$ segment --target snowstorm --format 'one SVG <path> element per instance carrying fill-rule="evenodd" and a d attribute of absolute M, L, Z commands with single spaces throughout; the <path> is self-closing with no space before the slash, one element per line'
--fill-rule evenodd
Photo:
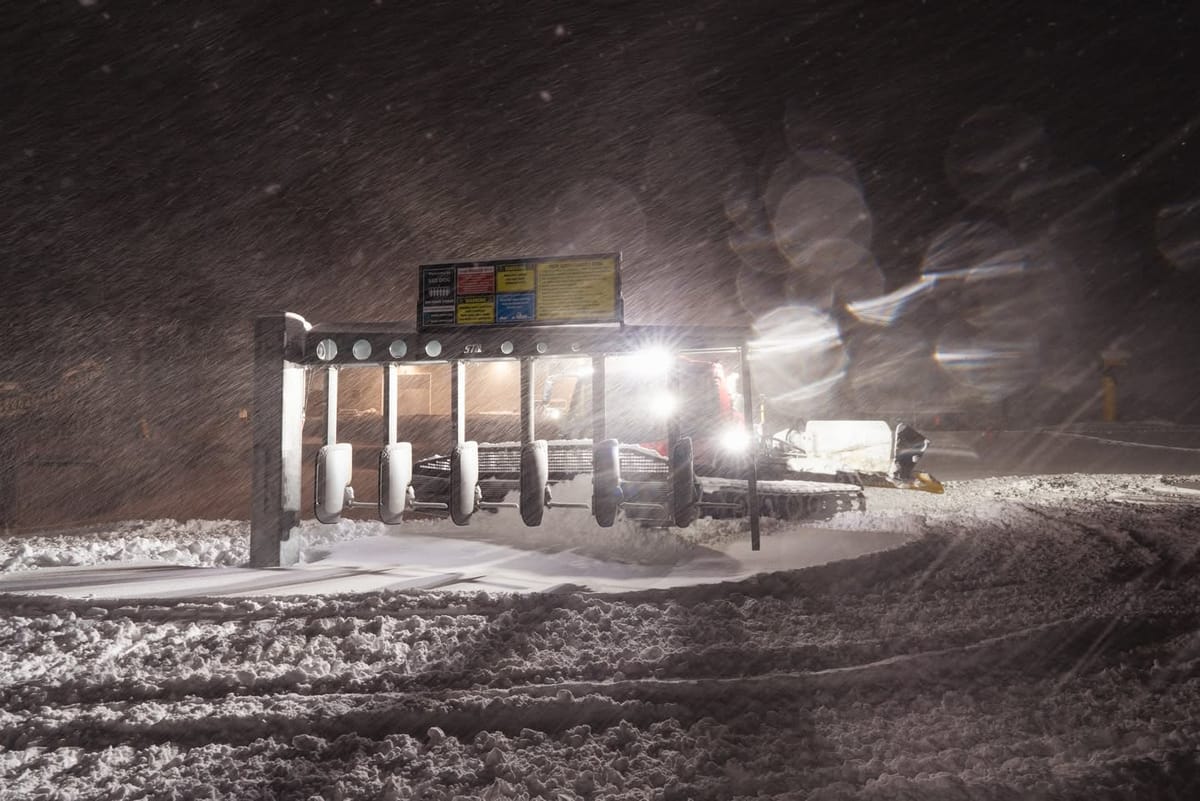
<path fill-rule="evenodd" d="M 0 589 L 0 799 L 662 799 L 1179 799 L 1200 797 L 1200 579 L 1200 14 L 1188 3 L 623 2 L 345 0 L 337 3 L 39 0 L 0 7 Z"/>

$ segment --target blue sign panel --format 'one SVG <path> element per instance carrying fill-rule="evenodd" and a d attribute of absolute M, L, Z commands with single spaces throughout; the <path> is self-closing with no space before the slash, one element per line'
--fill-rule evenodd
<path fill-rule="evenodd" d="M 535 319 L 535 295 L 532 291 L 527 293 L 509 293 L 496 295 L 496 322 L 518 322 L 531 321 Z"/>

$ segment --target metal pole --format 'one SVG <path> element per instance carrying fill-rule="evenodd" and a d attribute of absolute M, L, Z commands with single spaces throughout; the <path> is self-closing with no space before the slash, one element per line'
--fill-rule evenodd
<path fill-rule="evenodd" d="M 326 394 L 325 417 L 325 445 L 337 444 L 338 378 L 338 368 L 330 366 L 326 368 Z"/>
<path fill-rule="evenodd" d="M 532 443 L 535 439 L 535 400 L 534 385 L 535 361 L 531 358 L 523 358 L 520 362 L 520 404 L 521 426 L 521 443 Z"/>
<path fill-rule="evenodd" d="M 7 533 L 10 527 L 15 527 L 17 523 L 16 513 L 18 504 L 17 487 L 19 459 L 18 454 L 17 435 L 26 429 L 22 425 L 23 419 L 18 416 L 10 420 L 0 420 L 0 449 L 0 532 Z M 0 410 L 0 416 L 4 411 Z"/>
<path fill-rule="evenodd" d="M 681 377 L 679 365 L 676 359 L 672 358 L 667 377 L 667 391 L 672 403 L 667 419 L 667 451 L 668 459 L 674 464 L 676 447 L 679 443 L 681 432 L 681 417 L 684 404 L 681 398 Z"/>
<path fill-rule="evenodd" d="M 605 369 L 606 360 L 604 355 L 592 357 L 592 439 L 594 446 L 607 438 L 606 428 Z"/>
<path fill-rule="evenodd" d="M 293 565 L 298 561 L 302 473 L 302 451 L 306 369 L 298 363 L 303 359 L 307 324 L 299 315 L 279 314 L 255 320 L 252 425 L 252 492 L 250 565 L 257 568 Z"/>
<path fill-rule="evenodd" d="M 743 399 L 743 415 L 750 439 L 749 448 L 748 483 L 747 502 L 750 520 L 752 550 L 756 551 L 760 549 L 760 527 L 757 485 L 757 466 L 758 442 L 754 435 L 754 405 L 750 366 L 747 346 L 743 345 L 739 349 L 739 358 Z"/>
<path fill-rule="evenodd" d="M 385 418 L 386 444 L 395 444 L 397 440 L 398 373 L 399 367 L 395 364 L 387 364 L 385 368 L 383 387 L 383 406 Z"/>
<path fill-rule="evenodd" d="M 466 364 L 462 361 L 455 361 L 450 363 L 451 371 L 451 423 L 453 440 L 456 445 L 462 445 L 465 441 L 465 400 L 466 378 L 465 374 Z"/>

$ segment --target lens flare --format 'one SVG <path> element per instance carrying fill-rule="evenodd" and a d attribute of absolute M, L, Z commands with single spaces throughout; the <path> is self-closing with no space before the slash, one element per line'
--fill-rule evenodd
<path fill-rule="evenodd" d="M 760 317 L 754 325 L 756 340 L 752 343 L 751 358 L 754 362 L 756 381 L 755 390 L 767 396 L 775 407 L 792 414 L 806 414 L 831 399 L 831 394 L 843 379 L 847 365 L 847 357 L 838 326 L 827 314 L 813 307 L 794 305 L 779 308 Z"/>
<path fill-rule="evenodd" d="M 916 281 L 891 292 L 877 297 L 854 301 L 847 304 L 847 310 L 861 322 L 878 326 L 890 326 L 903 316 L 911 304 L 922 298 L 927 297 L 933 292 L 937 284 L 937 279 L 923 276 Z"/>
<path fill-rule="evenodd" d="M 811 248 L 822 240 L 850 240 L 865 248 L 870 248 L 873 225 L 872 217 L 858 188 L 836 177 L 823 176 L 799 182 L 784 194 L 773 214 L 772 221 L 777 247 L 793 267 L 803 267 Z"/>
<path fill-rule="evenodd" d="M 885 280 L 873 253 L 852 240 L 821 240 L 813 245 L 804 256 L 804 264 L 791 272 L 785 279 L 784 290 L 789 301 L 810 304 L 827 310 L 835 303 L 848 303 L 878 297 L 884 293 Z"/>
<path fill-rule="evenodd" d="M 911 410 L 925 409 L 945 400 L 943 390 L 947 382 L 934 359 L 932 345 L 917 331 L 888 328 L 854 343 L 854 356 L 848 371 L 847 383 L 858 408 L 876 413 L 888 413 L 900 417 L 908 416 Z"/>
<path fill-rule="evenodd" d="M 971 270 L 994 261 L 998 254 L 1010 253 L 1018 249 L 1016 239 L 1004 228 L 989 222 L 969 221 L 952 224 L 935 234 L 926 250 L 921 269 L 922 275 L 930 277 L 962 277 Z"/>
<path fill-rule="evenodd" d="M 1036 337 L 1016 332 L 983 334 L 964 331 L 951 327 L 938 339 L 935 354 L 938 363 L 957 382 L 972 389 L 991 401 L 1003 400 L 1037 383 L 1041 363 L 1039 343 Z"/>
<path fill-rule="evenodd" d="M 763 195 L 765 207 L 773 214 L 777 209 L 782 198 L 792 187 L 807 179 L 822 177 L 831 177 L 857 188 L 862 187 L 857 171 L 852 162 L 833 151 L 825 150 L 804 150 L 795 153 L 772 170 Z"/>
<path fill-rule="evenodd" d="M 1038 283 L 1037 262 L 1031 250 L 1018 244 L 1014 237 L 1003 228 L 987 222 L 966 222 L 950 226 L 937 234 L 928 248 L 922 267 L 922 278 L 937 280 L 935 296 L 943 322 L 966 322 L 980 328 L 1027 326 L 1031 331 L 1043 328 L 1045 305 Z"/>
<path fill-rule="evenodd" d="M 756 317 L 768 313 L 780 305 L 783 288 L 781 276 L 777 274 L 764 272 L 742 265 L 738 271 L 735 280 L 736 298 L 744 312 Z"/>

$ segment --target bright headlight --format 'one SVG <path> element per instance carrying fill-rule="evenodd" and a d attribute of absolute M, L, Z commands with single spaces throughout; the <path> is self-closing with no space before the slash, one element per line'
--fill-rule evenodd
<path fill-rule="evenodd" d="M 652 416 L 659 418 L 666 418 L 671 416 L 675 411 L 678 405 L 678 399 L 670 393 L 666 392 L 659 392 L 648 399 L 648 410 Z"/>
<path fill-rule="evenodd" d="M 745 452 L 750 446 L 751 438 L 748 432 L 744 428 L 726 428 L 719 436 L 719 444 L 722 449 L 729 452 L 736 453 Z"/>
<path fill-rule="evenodd" d="M 663 347 L 648 347 L 618 358 L 614 366 L 636 376 L 651 377 L 665 376 L 671 368 L 674 361 L 674 353 Z"/>

